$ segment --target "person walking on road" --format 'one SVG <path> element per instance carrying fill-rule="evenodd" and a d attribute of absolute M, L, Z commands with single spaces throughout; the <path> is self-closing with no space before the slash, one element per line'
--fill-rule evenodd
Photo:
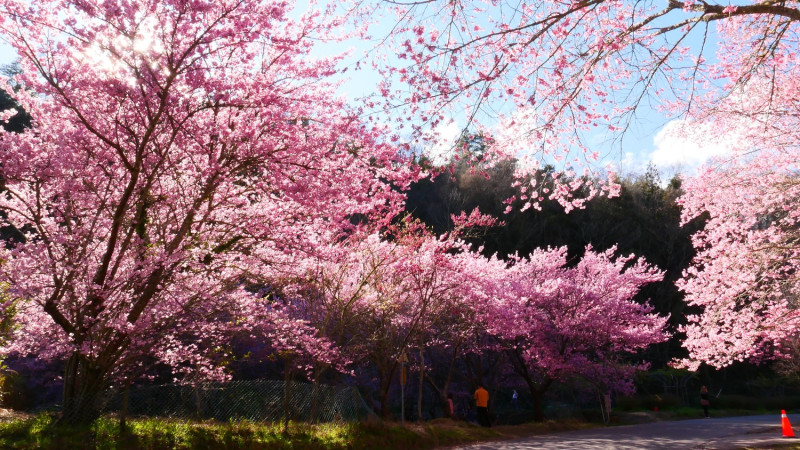
<path fill-rule="evenodd" d="M 703 410 L 705 418 L 710 418 L 709 413 L 710 399 L 708 390 L 706 386 L 702 386 L 700 392 L 700 403 Z"/>
<path fill-rule="evenodd" d="M 491 424 L 488 412 L 489 393 L 479 384 L 474 394 L 474 398 L 476 403 L 477 414 L 477 418 L 480 425 L 486 427 L 491 427 Z"/>

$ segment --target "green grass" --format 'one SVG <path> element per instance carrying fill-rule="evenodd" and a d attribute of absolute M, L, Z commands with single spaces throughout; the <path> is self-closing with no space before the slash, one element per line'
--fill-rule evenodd
<path fill-rule="evenodd" d="M 59 427 L 54 425 L 54 416 L 40 415 L 31 419 L 0 423 L 0 448 L 21 449 L 106 449 L 110 450 L 145 449 L 293 449 L 380 449 L 384 450 L 405 449 L 428 449 L 444 445 L 472 442 L 503 437 L 499 432 L 469 424 L 446 421 L 407 425 L 379 422 L 352 424 L 312 424 L 291 423 L 287 434 L 283 434 L 281 424 L 261 423 L 243 421 L 226 423 L 182 421 L 150 418 L 128 420 L 127 432 L 121 433 L 118 420 L 106 416 L 87 427 Z"/>

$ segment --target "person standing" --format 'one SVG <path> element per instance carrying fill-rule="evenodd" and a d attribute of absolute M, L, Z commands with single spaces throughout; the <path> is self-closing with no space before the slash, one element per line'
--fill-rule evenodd
<path fill-rule="evenodd" d="M 452 419 L 456 419 L 453 399 L 453 395 L 452 393 L 448 393 L 447 398 L 447 411 L 448 417 Z"/>
<path fill-rule="evenodd" d="M 702 385 L 700 392 L 700 403 L 703 410 L 705 418 L 710 418 L 709 413 L 710 399 L 707 387 Z"/>
<path fill-rule="evenodd" d="M 476 403 L 477 414 L 477 418 L 480 425 L 486 427 L 491 427 L 491 422 L 489 417 L 488 410 L 489 393 L 479 384 L 474 394 L 474 398 Z"/>

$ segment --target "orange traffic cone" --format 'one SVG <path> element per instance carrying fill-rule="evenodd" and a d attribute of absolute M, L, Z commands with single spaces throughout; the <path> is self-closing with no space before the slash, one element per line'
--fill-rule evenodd
<path fill-rule="evenodd" d="M 782 409 L 781 414 L 782 427 L 783 437 L 795 437 L 794 433 L 789 420 L 784 409 L 783 411 Z"/>

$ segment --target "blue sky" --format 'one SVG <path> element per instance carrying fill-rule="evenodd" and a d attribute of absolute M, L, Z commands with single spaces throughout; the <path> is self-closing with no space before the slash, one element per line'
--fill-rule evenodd
<path fill-rule="evenodd" d="M 4 42 L 0 39 L 0 65 L 5 65 L 13 62 L 16 57 L 16 55 L 12 49 Z"/>

